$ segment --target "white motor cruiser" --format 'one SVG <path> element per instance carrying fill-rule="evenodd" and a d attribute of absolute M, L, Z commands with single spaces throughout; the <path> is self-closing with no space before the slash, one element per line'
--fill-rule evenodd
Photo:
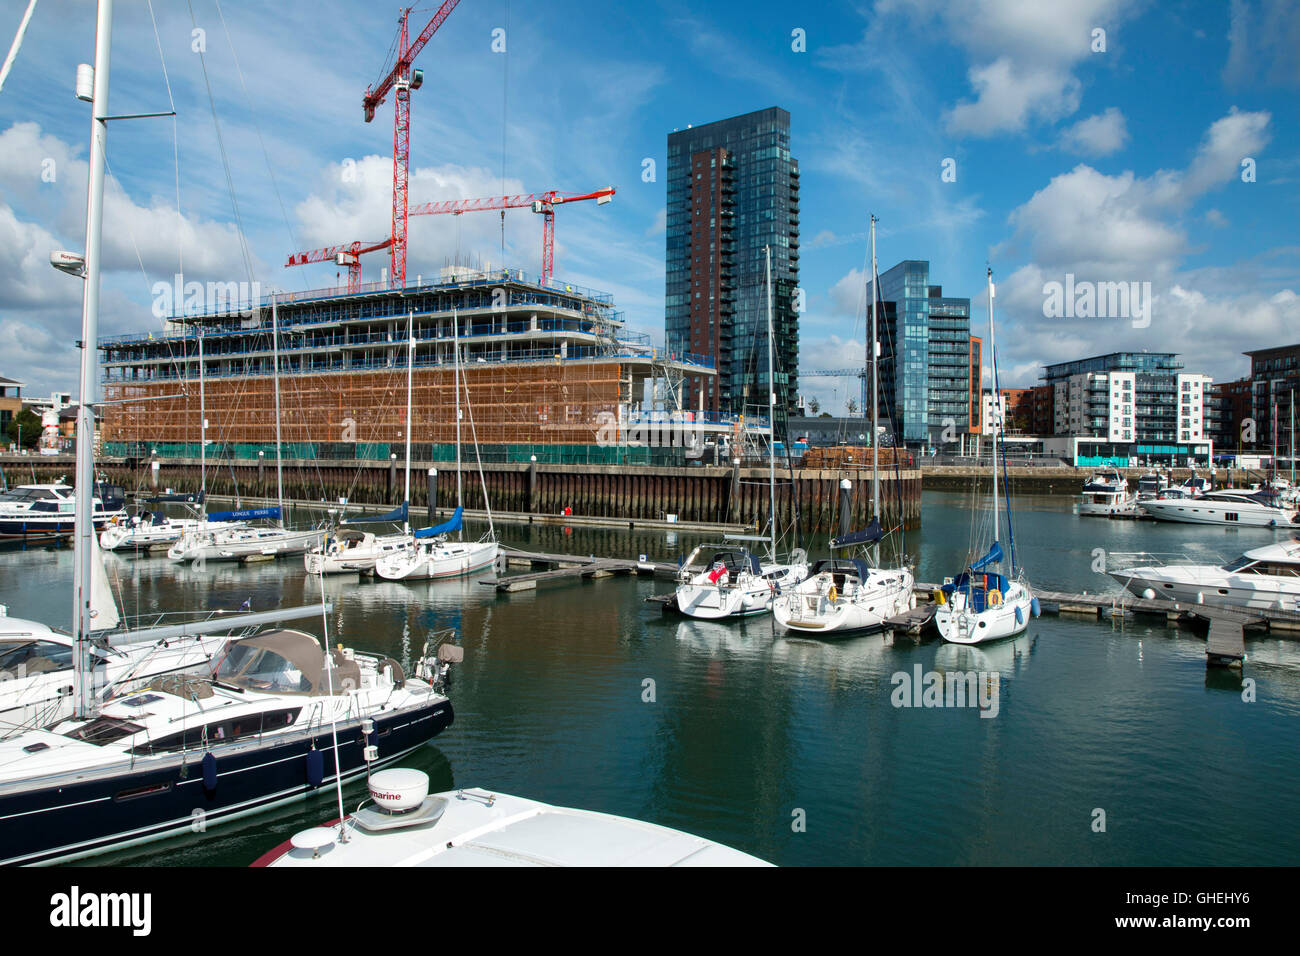
<path fill-rule="evenodd" d="M 1142 502 L 1141 507 L 1146 515 L 1159 521 L 1230 526 L 1273 527 L 1287 527 L 1297 523 L 1297 509 L 1269 488 L 1256 490 L 1240 489 L 1223 489 L 1210 491 L 1193 498 L 1158 498 Z"/>
<path fill-rule="evenodd" d="M 1126 564 L 1123 568 L 1108 571 L 1109 576 L 1135 595 L 1148 600 L 1167 600 L 1172 602 L 1217 604 L 1258 610 L 1277 609 L 1300 612 L 1300 540 L 1292 539 L 1247 551 L 1235 560 L 1225 564 L 1209 564 L 1192 559 L 1173 561 L 1150 554 L 1113 555 L 1111 560 Z"/>

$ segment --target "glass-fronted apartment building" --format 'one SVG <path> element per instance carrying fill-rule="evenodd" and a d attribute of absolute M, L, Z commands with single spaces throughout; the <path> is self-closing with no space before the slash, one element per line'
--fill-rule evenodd
<path fill-rule="evenodd" d="M 666 274 L 666 347 L 670 353 L 707 355 L 715 362 L 716 376 L 689 376 L 686 381 L 689 407 L 734 414 L 757 411 L 766 415 L 768 388 L 768 346 L 765 247 L 771 248 L 774 295 L 773 321 L 776 345 L 773 363 L 778 406 L 788 411 L 797 403 L 798 321 L 796 306 L 799 252 L 799 167 L 790 154 L 790 115 L 784 109 L 775 107 L 669 133 L 667 151 Z"/>
<path fill-rule="evenodd" d="M 1251 361 L 1250 381 L 1250 415 L 1254 422 L 1255 449 L 1272 449 L 1275 420 L 1280 453 L 1289 446 L 1292 406 L 1296 393 L 1300 391 L 1300 344 L 1245 352 Z M 1300 408 L 1296 408 L 1296 415 L 1300 418 Z"/>
<path fill-rule="evenodd" d="M 1087 440 L 1086 454 L 1080 451 L 1076 465 L 1128 464 L 1133 460 L 1185 464 L 1189 459 L 1208 465 L 1216 423 L 1215 403 L 1210 376 L 1182 372 L 1184 367 L 1175 353 L 1119 352 L 1047 366 L 1042 377 L 1052 391 L 1053 435 Z"/>
<path fill-rule="evenodd" d="M 978 405 L 978 379 L 972 400 L 974 346 L 970 333 L 970 299 L 943 296 L 941 286 L 931 285 L 928 260 L 905 260 L 880 275 L 881 398 L 882 416 L 892 422 L 902 445 L 935 447 L 944 441 L 945 430 L 951 426 L 950 436 L 970 431 L 972 408 Z M 869 282 L 868 301 L 875 302 Z"/>

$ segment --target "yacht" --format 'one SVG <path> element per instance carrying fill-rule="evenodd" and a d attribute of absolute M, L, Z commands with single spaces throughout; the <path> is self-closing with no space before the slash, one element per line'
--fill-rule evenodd
<path fill-rule="evenodd" d="M 7 517 L 14 514 L 27 512 L 36 501 L 72 501 L 73 488 L 61 480 L 54 483 L 20 485 L 0 494 L 0 517 Z"/>
<path fill-rule="evenodd" d="M 56 537 L 72 535 L 75 522 L 75 494 L 64 493 L 61 486 L 44 486 L 51 495 L 15 501 L 13 509 L 0 511 L 0 540 Z M 96 530 L 100 530 L 111 520 L 125 515 L 125 490 L 119 485 L 102 480 L 94 483 L 95 491 L 92 501 L 92 521 Z M 41 488 L 41 486 L 25 486 L 29 488 Z"/>
<path fill-rule="evenodd" d="M 891 569 L 872 567 L 863 558 L 833 558 L 814 562 L 807 578 L 776 596 L 772 609 L 776 624 L 790 631 L 823 634 L 878 629 L 889 619 L 903 613 L 915 606 L 913 573 L 907 568 Z"/>
<path fill-rule="evenodd" d="M 675 594 L 676 610 L 685 615 L 706 620 L 743 617 L 771 611 L 776 591 L 796 585 L 807 573 L 807 563 L 761 565 L 760 559 L 742 546 L 709 544 L 696 547 L 684 561 L 678 573 L 679 582 Z"/>
<path fill-rule="evenodd" d="M 458 505 L 451 519 L 441 525 L 416 530 L 402 540 L 393 551 L 375 560 L 374 569 L 378 577 L 390 580 L 417 580 L 463 576 L 494 566 L 500 548 L 494 538 L 475 542 L 452 540 L 451 535 L 462 528 L 463 508 Z"/>
<path fill-rule="evenodd" d="M 304 565 L 308 574 L 375 573 L 377 561 L 404 549 L 408 543 L 408 535 L 402 532 L 380 535 L 351 528 L 342 528 L 327 535 L 322 544 L 304 554 Z"/>
<path fill-rule="evenodd" d="M 162 512 L 147 512 L 131 516 L 119 516 L 111 520 L 101 532 L 99 538 L 100 547 L 105 551 L 140 552 L 170 549 L 185 533 L 198 531 L 200 520 L 195 518 L 171 518 Z"/>
<path fill-rule="evenodd" d="M 1083 493 L 1100 492 L 1128 492 L 1128 481 L 1118 470 L 1112 469 L 1097 472 L 1083 485 Z"/>
<path fill-rule="evenodd" d="M 980 558 L 969 563 L 965 570 L 954 578 L 947 579 L 935 593 L 935 621 L 943 640 L 958 644 L 977 644 L 1009 637 L 1024 631 L 1028 626 L 1030 615 L 1037 617 L 1041 609 L 1022 570 L 1016 562 L 1009 496 L 1007 502 L 1007 533 L 1011 550 L 1008 573 L 999 572 L 1004 556 L 999 540 L 999 514 L 1002 504 L 998 496 L 998 442 L 1000 426 L 996 416 L 992 432 L 993 452 L 991 459 L 992 494 L 991 498 L 992 544 Z M 994 289 L 990 268 L 988 276 L 990 350 L 995 392 L 997 388 L 997 365 L 993 315 Z"/>
<path fill-rule="evenodd" d="M 293 531 L 280 526 L 281 507 L 271 507 L 208 514 L 195 528 L 182 534 L 168 550 L 168 557 L 174 561 L 243 561 L 264 559 L 303 553 L 320 544 L 326 534 L 323 529 Z M 251 525 L 246 522 L 268 519 L 275 523 L 268 525 Z"/>
<path fill-rule="evenodd" d="M 1169 482 L 1167 476 L 1158 472 L 1149 472 L 1139 477 L 1137 483 L 1137 498 L 1139 502 L 1159 497 L 1169 488 Z"/>
<path fill-rule="evenodd" d="M 1131 518 L 1137 516 L 1138 497 L 1124 489 L 1101 490 L 1085 491 L 1076 506 L 1076 513 L 1081 516 L 1093 516 L 1117 518 Z"/>
<path fill-rule="evenodd" d="M 413 769 L 396 768 L 379 771 L 369 779 L 369 800 L 343 820 L 302 831 L 251 864 L 256 867 L 463 867 L 467 866 L 702 867 L 770 866 L 765 861 L 706 839 L 658 825 L 599 812 L 555 806 L 530 799 L 474 788 L 429 794 L 429 776 Z"/>
<path fill-rule="evenodd" d="M 1142 502 L 1141 507 L 1146 515 L 1160 521 L 1231 526 L 1284 527 L 1297 523 L 1297 508 L 1289 505 L 1272 490 L 1221 489 L 1211 491 L 1189 498 L 1159 498 Z"/>
<path fill-rule="evenodd" d="M 439 664 L 426 655 L 410 678 L 396 661 L 341 648 L 326 654 L 317 638 L 299 630 L 275 630 L 235 642 L 212 678 L 181 675 L 157 678 L 140 690 L 105 702 L 96 713 L 0 740 L 0 865 L 47 863 L 76 859 L 189 831 L 199 818 L 206 828 L 268 808 L 304 798 L 341 776 L 344 780 L 404 757 L 453 723 L 452 705 L 439 688 Z"/>
<path fill-rule="evenodd" d="M 1111 577 L 1136 596 L 1149 600 L 1167 600 L 1177 602 L 1218 604 L 1255 609 L 1280 609 L 1300 612 L 1300 540 L 1293 539 L 1247 551 L 1235 560 L 1224 565 L 1184 562 L 1171 564 L 1153 556 L 1135 555 L 1135 563 L 1128 567 L 1107 572 Z"/>
<path fill-rule="evenodd" d="M 770 612 L 777 592 L 803 581 L 808 575 L 807 555 L 802 548 L 794 548 L 785 564 L 777 561 L 776 482 L 775 478 L 776 436 L 775 389 L 769 389 L 768 397 L 769 532 L 768 536 L 726 535 L 730 541 L 758 540 L 768 543 L 767 564 L 763 564 L 743 546 L 703 545 L 694 549 L 680 567 L 674 601 L 676 609 L 687 616 L 705 619 L 737 618 Z M 773 297 L 771 249 L 766 247 L 767 366 L 768 382 L 775 382 L 773 354 L 774 350 Z M 703 566 L 696 564 L 701 554 L 712 553 L 712 559 Z"/>

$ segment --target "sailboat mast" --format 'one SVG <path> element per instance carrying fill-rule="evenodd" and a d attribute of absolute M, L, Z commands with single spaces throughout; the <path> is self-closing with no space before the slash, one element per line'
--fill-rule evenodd
<path fill-rule="evenodd" d="M 283 512 L 283 486 L 282 463 L 280 398 L 279 379 L 278 318 L 276 296 L 272 292 L 273 369 L 274 377 L 274 409 L 277 456 L 277 494 L 280 511 L 279 526 L 284 527 Z"/>
<path fill-rule="evenodd" d="M 1001 423 L 999 413 L 998 398 L 995 388 L 993 396 L 992 433 L 992 499 L 993 521 L 993 541 L 997 541 L 999 533 L 997 465 L 998 435 Z M 987 286 L 989 305 L 989 318 L 990 360 L 995 363 L 996 359 L 994 332 L 993 303 L 995 291 L 991 276 L 991 266 L 987 271 Z"/>
<path fill-rule="evenodd" d="M 1296 492 L 1295 483 L 1295 391 L 1293 387 L 1290 392 L 1290 433 L 1289 437 L 1290 467 L 1290 481 L 1292 493 Z"/>
<path fill-rule="evenodd" d="M 877 302 L 878 298 L 878 268 L 876 252 L 875 232 L 876 218 L 872 213 L 870 221 L 872 269 L 871 338 L 870 344 L 872 375 L 872 425 L 871 436 L 872 458 L 872 487 L 873 517 L 878 520 L 880 512 L 880 489 L 878 471 L 878 394 Z M 879 564 L 880 551 L 878 541 L 873 548 L 874 561 Z"/>
<path fill-rule="evenodd" d="M 408 366 L 406 408 L 405 465 L 405 479 L 403 503 L 407 510 L 407 520 L 404 520 L 404 532 L 409 533 L 410 529 L 409 518 L 411 459 L 412 417 L 412 384 L 413 368 L 415 357 L 415 339 L 413 329 L 413 309 L 408 312 Z"/>
<path fill-rule="evenodd" d="M 774 564 L 776 560 L 776 504 L 775 481 L 775 391 L 773 354 L 775 345 L 773 318 L 773 298 L 771 260 L 771 249 L 768 245 L 765 249 L 766 259 L 768 344 L 767 350 L 769 414 L 769 493 L 770 515 L 770 559 Z"/>
<path fill-rule="evenodd" d="M 455 400 L 456 475 L 457 497 L 457 507 L 463 507 L 463 500 L 461 466 L 461 424 L 460 391 L 459 323 L 457 310 L 453 307 L 454 386 Z M 462 533 L 458 531 L 458 540 Z"/>
<path fill-rule="evenodd" d="M 200 430 L 201 494 L 205 500 L 206 478 L 206 434 L 207 426 L 205 396 L 205 383 L 203 341 L 203 330 L 201 325 L 198 325 L 198 349 L 200 396 L 200 413 L 201 417 Z"/>
<path fill-rule="evenodd" d="M 97 15 L 95 64 L 93 81 L 85 253 L 85 279 L 83 289 L 82 341 L 80 361 L 80 399 L 77 411 L 74 534 L 74 606 L 73 621 L 76 658 L 73 677 L 75 718 L 89 718 L 94 708 L 89 642 L 92 628 L 92 563 L 96 558 L 94 546 L 93 508 L 94 490 L 93 443 L 98 314 L 100 286 L 104 185 L 113 0 L 100 0 Z"/>

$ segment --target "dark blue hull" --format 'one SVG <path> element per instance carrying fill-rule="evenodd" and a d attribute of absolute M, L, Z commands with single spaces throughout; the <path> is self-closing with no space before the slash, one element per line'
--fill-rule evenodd
<path fill-rule="evenodd" d="M 185 832 L 202 832 L 218 824 L 300 798 L 335 782 L 334 746 L 328 724 L 301 731 L 276 734 L 276 742 L 237 743 L 209 748 L 216 762 L 215 785 L 205 782 L 204 753 L 199 751 L 167 758 L 164 766 L 158 758 L 142 758 L 133 769 L 86 780 L 32 787 L 0 795 L 0 864 L 40 864 L 73 859 Z M 356 719 L 338 725 L 339 762 L 344 779 L 366 772 L 362 749 L 368 741 L 378 747 L 379 757 L 372 767 L 395 761 L 434 737 L 454 721 L 451 702 L 443 699 L 426 707 L 374 717 L 375 731 L 367 742 Z"/>

